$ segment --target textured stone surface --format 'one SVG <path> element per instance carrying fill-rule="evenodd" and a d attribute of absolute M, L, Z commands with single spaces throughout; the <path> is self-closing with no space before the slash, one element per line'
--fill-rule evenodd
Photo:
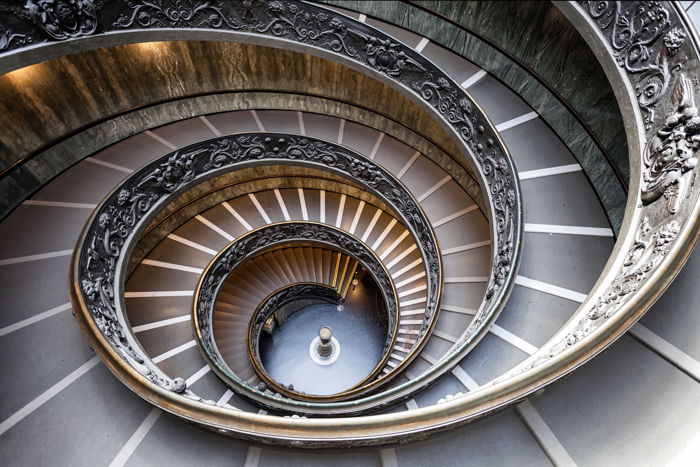
<path fill-rule="evenodd" d="M 28 194 L 27 187 L 37 187 L 74 162 L 74 145 L 82 144 L 75 139 L 67 146 L 58 143 L 76 132 L 131 110 L 190 96 L 238 90 L 269 90 L 294 92 L 327 97 L 375 110 L 397 121 L 405 123 L 421 135 L 428 135 L 448 154 L 460 154 L 453 141 L 434 119 L 401 94 L 363 74 L 324 59 L 285 50 L 237 43 L 182 41 L 115 46 L 68 56 L 31 66 L 0 76 L 0 124 L 3 130 L 0 140 L 0 168 L 5 169 L 20 159 L 38 152 L 45 152 L 12 172 L 12 179 L 3 180 L 1 205 L 7 205 L 12 193 Z M 153 112 L 136 123 L 139 129 L 154 127 L 173 120 L 200 114 L 190 103 L 174 103 L 167 111 L 169 118 L 163 119 L 162 110 Z M 110 127 L 104 128 L 97 134 L 83 134 L 86 144 L 92 145 L 95 138 L 109 140 L 113 132 L 130 134 L 126 121 L 113 119 Z M 218 111 L 245 108 L 246 96 L 232 97 L 237 106 L 220 107 Z"/>
<path fill-rule="evenodd" d="M 413 2 L 464 25 L 464 27 L 449 23 L 418 7 L 401 2 L 382 1 L 368 2 L 349 0 L 324 0 L 323 2 L 363 13 L 403 27 L 424 36 L 473 62 L 503 82 L 533 107 L 561 138 L 581 164 L 601 199 L 615 231 L 620 230 L 626 199 L 625 186 L 629 174 L 626 142 L 621 117 L 612 90 L 598 62 L 575 30 L 557 9 L 548 2 L 503 2 L 445 1 Z M 475 31 L 519 60 L 543 79 L 572 107 L 599 140 L 622 175 L 621 179 L 615 175 L 615 169 L 609 165 L 599 163 L 606 158 L 585 128 L 558 98 L 522 67 L 468 30 Z"/>
<path fill-rule="evenodd" d="M 392 119 L 337 100 L 292 93 L 250 92 L 220 93 L 180 99 L 138 109 L 94 125 L 72 136 L 41 152 L 0 180 L 0 218 L 8 214 L 19 202 L 56 175 L 84 157 L 141 131 L 186 118 L 230 110 L 249 109 L 285 109 L 307 111 L 336 116 L 380 130 L 417 149 L 451 173 L 455 178 L 483 208 L 479 185 L 463 170 L 460 162 L 433 141 L 444 143 L 444 139 L 434 140 L 435 133 L 429 133 L 425 136 Z M 415 122 L 415 116 L 405 123 L 410 124 Z M 8 155 L 9 160 L 18 155 Z"/>

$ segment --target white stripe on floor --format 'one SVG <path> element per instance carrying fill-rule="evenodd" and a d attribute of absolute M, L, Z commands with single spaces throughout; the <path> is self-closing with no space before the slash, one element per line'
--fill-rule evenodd
<path fill-rule="evenodd" d="M 192 297 L 194 293 L 193 289 L 188 291 L 141 291 L 125 292 L 124 295 L 125 298 L 147 298 L 170 297 Z"/>
<path fill-rule="evenodd" d="M 125 173 L 132 173 L 134 169 L 132 169 L 115 164 L 107 162 L 103 160 L 91 157 L 86 157 L 84 160 L 91 163 L 109 168 Z"/>
<path fill-rule="evenodd" d="M 538 348 L 512 333 L 497 325 L 493 324 L 489 330 L 491 332 L 498 337 L 514 346 L 527 354 L 532 355 L 537 352 Z"/>
<path fill-rule="evenodd" d="M 519 172 L 518 176 L 520 180 L 524 180 L 570 173 L 580 171 L 583 169 L 579 164 L 572 164 L 570 165 L 566 165 L 534 170 Z"/>
<path fill-rule="evenodd" d="M 455 213 L 445 217 L 433 223 L 432 224 L 433 228 L 436 228 L 462 216 L 478 209 L 478 205 L 472 205 Z"/>
<path fill-rule="evenodd" d="M 0 336 L 3 336 L 50 317 L 64 311 L 71 309 L 71 303 L 69 302 L 53 308 L 12 324 L 0 329 Z"/>
<path fill-rule="evenodd" d="M 415 243 L 410 246 L 388 263 L 387 262 L 386 267 L 387 269 L 391 269 L 408 255 L 412 252 L 417 249 L 417 244 L 415 244 Z"/>
<path fill-rule="evenodd" d="M 374 243 L 371 248 L 371 249 L 376 251 L 377 249 L 392 229 L 397 223 L 397 219 L 393 218 L 392 219 Z"/>
<path fill-rule="evenodd" d="M 542 224 L 524 223 L 524 232 L 539 233 L 574 235 L 604 237 L 613 237 L 614 235 L 612 229 L 608 228 L 600 228 L 576 226 Z"/>
<path fill-rule="evenodd" d="M 206 116 L 199 116 L 199 118 L 209 129 L 216 136 L 222 136 L 222 134 L 213 124 Z"/>
<path fill-rule="evenodd" d="M 416 150 L 414 153 L 398 173 L 396 176 L 400 180 L 410 168 L 417 159 L 419 157 L 420 153 Z"/>
<path fill-rule="evenodd" d="M 366 242 L 366 241 L 371 233 L 377 222 L 382 212 L 383 211 L 379 208 L 378 207 L 370 223 L 361 238 L 361 241 Z"/>
<path fill-rule="evenodd" d="M 188 388 L 195 383 L 205 375 L 211 371 L 211 367 L 207 364 L 199 370 L 196 373 L 186 380 L 186 384 Z"/>
<path fill-rule="evenodd" d="M 658 354 L 667 360 L 672 364 L 696 380 L 700 382 L 700 362 L 669 342 L 637 322 L 628 332 Z"/>
<path fill-rule="evenodd" d="M 447 175 L 438 182 L 417 198 L 417 200 L 420 204 L 422 202 L 444 185 L 451 180 L 451 175 Z"/>
<path fill-rule="evenodd" d="M 452 343 L 456 343 L 457 339 L 458 338 L 454 336 L 442 331 L 437 330 L 433 330 L 432 335 L 434 335 L 444 340 Z"/>
<path fill-rule="evenodd" d="M 370 153 L 369 158 L 373 161 L 376 156 L 377 152 L 383 139 L 385 135 L 384 133 L 380 133 Z"/>
<path fill-rule="evenodd" d="M 349 228 L 349 233 L 354 235 L 361 215 L 363 211 L 365 205 L 365 201 L 360 201 L 351 225 L 350 230 Z"/>
<path fill-rule="evenodd" d="M 325 217 L 326 219 L 325 212 L 325 190 L 320 190 L 320 208 L 319 206 L 320 212 L 320 221 L 321 223 L 325 223 Z"/>
<path fill-rule="evenodd" d="M 300 111 L 298 111 L 297 114 L 298 118 L 299 130 L 301 135 L 306 135 L 305 130 L 305 126 L 303 118 L 303 113 Z"/>
<path fill-rule="evenodd" d="M 232 207 L 230 205 L 228 202 L 223 202 L 222 204 L 227 211 L 235 217 L 238 221 L 242 225 L 248 230 L 252 230 L 252 226 Z"/>
<path fill-rule="evenodd" d="M 405 273 L 412 269 L 416 266 L 420 264 L 422 262 L 422 258 L 418 258 L 395 273 L 392 273 L 392 277 L 395 281 L 397 279 Z"/>
<path fill-rule="evenodd" d="M 72 254 L 74 250 L 61 250 L 57 251 L 25 256 L 10 258 L 0 259 L 0 266 L 2 266 L 20 263 L 42 260 L 47 259 L 64 256 L 68 256 Z"/>
<path fill-rule="evenodd" d="M 427 299 L 426 297 L 422 297 L 420 298 L 414 299 L 399 303 L 399 307 L 402 308 L 408 307 L 414 305 L 422 303 L 425 303 Z"/>
<path fill-rule="evenodd" d="M 207 219 L 200 215 L 196 215 L 195 218 L 202 223 L 219 234 L 220 235 L 225 238 L 229 241 L 233 241 L 234 237 Z"/>
<path fill-rule="evenodd" d="M 418 292 L 424 291 L 427 289 L 427 285 L 422 285 L 417 287 L 398 293 L 398 297 L 401 298 L 414 294 Z"/>
<path fill-rule="evenodd" d="M 93 209 L 98 205 L 87 203 L 61 202 L 55 201 L 30 200 L 26 200 L 22 202 L 22 205 L 35 206 L 58 207 L 70 208 L 89 209 Z"/>
<path fill-rule="evenodd" d="M 412 316 L 421 315 L 425 313 L 425 309 L 417 309 L 413 310 L 401 310 L 400 313 L 400 317 Z M 404 323 L 400 321 L 400 325 L 404 324 L 406 323 Z"/>
<path fill-rule="evenodd" d="M 154 329 L 166 326 L 183 322 L 191 321 L 191 315 L 185 315 L 158 321 L 147 324 L 132 327 L 132 332 L 137 333 Z"/>
<path fill-rule="evenodd" d="M 192 340 L 179 346 L 164 353 L 153 358 L 152 361 L 157 364 L 190 348 L 196 345 L 196 340 Z"/>
<path fill-rule="evenodd" d="M 228 389 L 227 389 L 220 399 L 216 402 L 216 404 L 221 406 L 222 405 L 228 404 L 228 403 L 234 394 L 232 390 Z"/>
<path fill-rule="evenodd" d="M 154 133 L 147 129 L 144 133 L 151 137 L 153 139 L 173 150 L 176 150 L 177 148 L 175 145 L 158 135 Z"/>
<path fill-rule="evenodd" d="M 298 188 L 298 192 L 302 215 L 303 220 L 304 220 L 308 221 L 309 219 L 306 202 L 305 199 L 304 191 L 302 188 Z"/>
<path fill-rule="evenodd" d="M 471 316 L 475 315 L 477 310 L 471 309 L 464 307 L 449 305 L 443 304 L 439 307 L 443 310 L 461 314 L 469 315 Z"/>
<path fill-rule="evenodd" d="M 336 227 L 339 228 L 341 227 L 342 219 L 344 211 L 346 199 L 346 195 L 342 194 L 340 198 L 336 221 L 335 224 Z"/>
<path fill-rule="evenodd" d="M 203 269 L 194 267 L 165 262 L 147 259 L 142 260 L 142 264 L 169 269 L 200 274 L 203 272 Z"/>
<path fill-rule="evenodd" d="M 474 74 L 469 78 L 468 79 L 461 83 L 462 88 L 466 89 L 472 86 L 485 77 L 487 73 L 485 70 L 480 70 Z"/>
<path fill-rule="evenodd" d="M 474 381 L 460 366 L 455 366 L 451 371 L 454 376 L 470 391 L 475 391 L 480 387 L 479 384 Z"/>
<path fill-rule="evenodd" d="M 153 407 L 146 417 L 116 455 L 109 465 L 109 467 L 123 467 L 141 443 L 158 419 L 162 412 L 159 408 Z"/>
<path fill-rule="evenodd" d="M 461 246 L 446 249 L 442 251 L 442 255 L 444 256 L 469 250 L 483 247 L 491 245 L 491 240 L 485 240 L 487 241 L 478 242 Z"/>
<path fill-rule="evenodd" d="M 217 251 L 207 247 L 174 234 L 168 234 L 167 238 L 198 250 L 207 253 L 211 255 L 216 255 Z"/>
<path fill-rule="evenodd" d="M 379 451 L 380 462 L 382 467 L 398 467 L 398 459 L 394 448 L 384 448 Z"/>
<path fill-rule="evenodd" d="M 383 261 L 387 256 L 391 254 L 398 245 L 409 235 L 409 231 L 408 230 L 404 230 L 404 232 L 396 238 L 392 244 L 380 255 L 380 259 Z"/>
<path fill-rule="evenodd" d="M 251 201 L 252 201 L 256 208 L 267 224 L 269 224 L 272 222 L 270 218 L 259 202 L 257 198 L 254 193 L 249 193 L 248 195 Z"/>
<path fill-rule="evenodd" d="M 88 361 L 69 374 L 36 398 L 6 419 L 0 425 L 0 436 L 44 404 L 90 370 L 100 362 L 99 356 L 94 356 Z"/>
<path fill-rule="evenodd" d="M 575 467 L 577 464 L 571 457 L 559 440 L 539 414 L 529 400 L 526 400 L 515 406 L 515 410 L 528 428 L 554 465 L 558 467 Z"/>
<path fill-rule="evenodd" d="M 524 123 L 531 120 L 538 118 L 538 114 L 534 111 L 512 119 L 497 125 L 496 128 L 497 131 L 502 132 Z"/>
<path fill-rule="evenodd" d="M 261 455 L 261 448 L 256 446 L 251 445 L 248 448 L 244 462 L 243 467 L 257 467 L 259 463 Z"/>
<path fill-rule="evenodd" d="M 251 110 L 251 113 L 256 124 L 259 130 L 264 132 L 265 131 L 266 131 L 256 111 L 255 110 Z"/>
<path fill-rule="evenodd" d="M 587 295 L 568 289 L 518 275 L 515 280 L 515 284 L 532 289 L 580 303 L 584 301 Z"/>
<path fill-rule="evenodd" d="M 422 278 L 426 276 L 425 270 L 406 279 L 405 280 L 395 284 L 395 286 L 397 289 L 402 287 L 412 282 Z"/>
<path fill-rule="evenodd" d="M 281 210 L 286 221 L 290 221 L 291 219 L 285 203 L 282 197 L 281 193 L 279 189 L 276 188 L 273 190 L 276 197 Z"/>
<path fill-rule="evenodd" d="M 420 53 L 421 52 L 422 52 L 429 42 L 430 42 L 428 38 L 422 38 L 415 48 L 416 51 Z"/>
<path fill-rule="evenodd" d="M 342 144 L 344 135 L 345 125 L 345 119 L 341 119 L 340 121 L 339 128 L 338 136 L 337 140 L 338 144 Z"/>
<path fill-rule="evenodd" d="M 462 277 L 447 277 L 444 279 L 444 283 L 484 283 L 488 281 L 488 276 L 464 276 Z"/>
<path fill-rule="evenodd" d="M 110 467 L 120 467 L 126 464 L 129 459 L 154 425 L 162 412 L 159 408 L 154 407 L 128 440 L 120 450 L 110 464 Z M 211 370 L 208 364 L 185 381 L 188 387 L 194 383 Z"/>

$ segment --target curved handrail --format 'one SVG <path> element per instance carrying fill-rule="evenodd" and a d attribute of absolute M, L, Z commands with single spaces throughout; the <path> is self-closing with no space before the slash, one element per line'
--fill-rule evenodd
<path fill-rule="evenodd" d="M 399 319 L 398 296 L 392 278 L 379 258 L 363 242 L 352 235 L 332 226 L 310 221 L 285 221 L 264 226 L 250 232 L 233 241 L 216 255 L 205 269 L 195 290 L 195 298 L 192 314 L 197 343 L 214 371 L 236 391 L 269 407 L 299 412 L 315 408 L 324 409 L 318 402 L 341 400 L 366 392 L 391 379 L 397 371 L 375 380 L 367 382 L 382 370 L 390 356 L 390 350 L 397 336 Z M 382 292 L 389 316 L 389 328 L 382 357 L 375 367 L 360 385 L 337 394 L 322 396 L 303 394 L 281 388 L 279 392 L 286 396 L 318 404 L 301 404 L 296 401 L 278 397 L 271 391 L 253 387 L 241 379 L 231 370 L 218 350 L 213 327 L 213 317 L 218 294 L 221 287 L 235 270 L 250 259 L 273 248 L 300 242 L 334 248 L 358 260 L 370 273 Z M 253 334 L 256 326 L 261 327 L 263 322 L 256 322 L 251 316 L 251 325 Z M 253 357 L 252 363 L 256 370 L 262 368 Z"/>
<path fill-rule="evenodd" d="M 497 272 L 488 281 L 488 303 L 477 312 L 476 326 L 481 333 L 490 320 L 485 318 L 500 311 L 513 286 L 522 240 L 522 215 L 520 191 L 513 164 L 504 144 L 484 113 L 462 88 L 436 66 L 413 49 L 372 27 L 344 15 L 319 6 L 297 1 L 254 2 L 249 5 L 220 1 L 211 2 L 193 1 L 173 6 L 161 1 L 153 2 L 141 0 L 96 5 L 89 0 L 76 5 L 71 22 L 65 21 L 52 10 L 58 6 L 48 1 L 33 9 L 28 6 L 0 12 L 0 18 L 12 25 L 0 56 L 4 71 L 78 50 L 94 47 L 93 37 L 101 36 L 100 45 L 134 42 L 142 39 L 185 37 L 243 41 L 295 49 L 341 61 L 375 76 L 403 92 L 434 114 L 463 147 L 466 158 L 474 161 L 492 218 L 492 269 Z M 468 338 L 464 343 L 465 348 L 472 348 L 475 342 Z"/>
<path fill-rule="evenodd" d="M 417 52 L 371 27 L 319 7 L 295 2 L 253 3 L 247 11 L 231 11 L 232 16 L 223 18 L 221 9 L 204 16 L 218 28 L 234 24 L 228 34 L 240 40 L 257 41 L 263 39 L 341 61 L 362 70 L 405 92 L 433 114 L 456 138 L 465 152 L 464 156 L 473 160 L 488 203 L 493 238 L 492 265 L 486 296 L 466 334 L 462 336 L 456 351 L 442 359 L 417 379 L 388 390 L 383 397 L 405 397 L 417 386 L 427 384 L 443 373 L 451 362 L 472 348 L 501 310 L 513 285 L 522 239 L 522 214 L 519 188 L 512 162 L 498 134 L 480 109 L 458 85 Z M 206 175 L 194 173 L 193 165 L 199 153 L 176 152 L 165 162 L 147 166 L 151 171 L 124 190 L 112 194 L 94 214 L 81 239 L 84 248 L 75 254 L 72 272 L 72 295 L 82 325 L 94 346 L 115 374 L 133 390 L 155 404 L 184 418 L 226 431 L 272 441 L 293 443 L 299 439 L 317 440 L 326 439 L 371 443 L 381 442 L 387 435 L 380 426 L 388 418 L 398 423 L 389 436 L 402 436 L 400 423 L 408 418 L 416 422 L 409 431 L 415 431 L 422 421 L 415 411 L 409 416 L 398 414 L 349 420 L 329 425 L 319 420 L 296 420 L 293 428 L 270 417 L 238 412 L 201 400 L 164 376 L 158 369 L 142 358 L 135 340 L 128 332 L 123 316 L 116 313 L 122 306 L 123 297 L 115 294 L 115 286 L 124 282 L 122 260 L 142 225 L 169 195 L 186 189 L 198 180 L 215 175 L 216 169 Z M 157 2 L 118 3 L 109 8 L 129 8 L 141 26 L 127 20 L 127 27 L 147 28 L 168 25 L 148 21 L 149 15 L 134 12 L 148 4 L 159 9 Z M 230 7 L 228 2 L 200 4 L 202 14 L 211 8 Z M 355 175 L 367 183 L 369 174 L 362 166 Z M 149 193 L 139 192 L 139 185 L 158 189 Z M 87 267 L 94 267 L 87 277 L 81 275 Z M 314 432 L 317 427 L 327 427 L 328 431 Z M 389 399 L 376 398 L 380 406 Z M 172 24 L 172 28 L 192 25 Z"/>

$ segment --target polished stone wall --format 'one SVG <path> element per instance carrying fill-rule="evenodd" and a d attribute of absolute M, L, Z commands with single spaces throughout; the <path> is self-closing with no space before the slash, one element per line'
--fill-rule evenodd
<path fill-rule="evenodd" d="M 598 193 L 615 230 L 621 225 L 626 199 L 626 185 L 629 174 L 627 148 L 622 119 L 612 90 L 599 64 L 575 29 L 551 2 L 467 1 L 388 1 L 322 0 L 322 2 L 364 14 L 412 31 L 468 59 L 507 85 L 526 101 L 559 136 L 578 160 Z M 534 77 L 533 73 L 546 82 L 546 87 Z M 611 164 L 600 163 L 607 159 Z"/>
<path fill-rule="evenodd" d="M 368 124 L 376 119 L 362 109 L 368 109 L 386 116 L 387 131 L 395 131 L 399 139 L 431 156 L 449 171 L 451 163 L 468 165 L 452 139 L 434 119 L 402 94 L 363 74 L 328 60 L 286 50 L 229 42 L 176 41 L 114 46 L 67 56 L 23 68 L 0 76 L 0 127 L 0 171 L 22 161 L 0 180 L 0 217 L 10 211 L 19 201 L 76 161 L 122 138 L 143 130 L 181 119 L 208 113 L 250 108 L 272 108 L 317 111 Z M 277 98 L 272 93 L 252 99 L 257 107 L 251 107 L 251 95 L 243 93 L 222 95 L 228 91 L 282 91 Z M 473 180 L 463 179 L 465 188 L 478 200 L 478 188 Z M 403 124 L 418 134 L 411 135 L 399 129 Z M 307 100 L 302 96 L 328 99 Z M 197 101 L 194 96 L 210 96 Z"/>

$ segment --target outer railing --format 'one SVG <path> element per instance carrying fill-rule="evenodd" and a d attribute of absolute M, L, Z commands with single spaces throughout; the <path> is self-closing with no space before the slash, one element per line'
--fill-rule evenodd
<path fill-rule="evenodd" d="M 270 224 L 250 232 L 233 241 L 212 260 L 202 274 L 195 292 L 193 319 L 197 341 L 212 369 L 231 387 L 241 394 L 267 407 L 295 412 L 323 413 L 332 408 L 338 411 L 338 406 L 329 406 L 321 401 L 343 400 L 366 392 L 386 382 L 400 372 L 400 368 L 394 369 L 385 376 L 373 380 L 385 366 L 398 332 L 399 312 L 396 289 L 390 275 L 379 258 L 359 239 L 337 228 L 314 222 L 291 221 Z M 301 242 L 305 244 L 325 246 L 349 255 L 361 263 L 372 276 L 382 293 L 388 314 L 388 331 L 382 357 L 373 370 L 354 388 L 328 396 L 316 396 L 300 393 L 281 387 L 270 379 L 262 369 L 262 365 L 256 352 L 251 355 L 251 363 L 263 380 L 276 387 L 283 396 L 275 395 L 275 391 L 254 387 L 238 377 L 227 364 L 217 347 L 213 325 L 213 317 L 220 288 L 237 268 L 244 265 L 248 260 L 270 249 Z M 267 315 L 251 316 L 249 339 L 256 339 Z M 353 402 L 346 405 L 354 411 L 357 403 Z M 429 327 L 430 323 L 427 318 L 424 327 Z"/>
<path fill-rule="evenodd" d="M 454 351 L 463 356 L 476 344 L 502 309 L 514 283 L 522 240 L 522 214 L 520 192 L 513 164 L 505 147 L 493 126 L 478 106 L 456 82 L 418 52 L 370 26 L 343 15 L 315 5 L 296 1 L 242 2 L 191 0 L 176 2 L 166 0 L 113 2 L 46 0 L 0 9 L 0 25 L 6 37 L 0 44 L 0 73 L 69 53 L 112 45 L 149 40 L 189 39 L 198 40 L 228 40 L 263 44 L 267 46 L 293 49 L 335 60 L 362 71 L 405 93 L 434 116 L 451 134 L 463 150 L 463 164 L 475 166 L 489 212 L 492 242 L 492 268 L 487 287 L 487 299 L 482 302 L 468 331 L 461 336 Z M 425 385 L 439 376 L 439 372 L 427 374 L 422 381 Z"/>
<path fill-rule="evenodd" d="M 123 342 L 129 341 L 110 313 L 89 314 L 99 303 L 113 304 L 115 275 L 84 284 L 74 281 L 73 297 L 82 312 L 80 318 L 97 349 L 114 372 L 139 394 L 169 411 L 223 432 L 275 442 L 318 447 L 347 444 L 375 444 L 398 439 L 406 439 L 473 419 L 520 399 L 573 370 L 606 347 L 632 325 L 664 290 L 684 263 L 698 237 L 700 213 L 697 158 L 699 122 L 694 79 L 699 69 L 698 37 L 682 11 L 670 2 L 587 2 L 558 4 L 594 50 L 613 83 L 626 124 L 630 157 L 631 179 L 625 221 L 609 264 L 587 299 L 564 328 L 510 376 L 441 404 L 403 413 L 345 419 L 288 419 L 237 412 L 175 394 L 183 385 L 157 379 L 157 374 L 143 369 Z M 489 198 L 493 223 L 498 245 L 489 289 L 490 297 L 507 289 L 520 243 L 520 203 L 510 163 L 503 152 L 495 158 L 485 156 L 484 150 L 501 151 L 501 147 L 490 126 L 481 133 L 470 115 L 481 118 L 468 99 L 460 100 L 456 86 L 438 72 L 428 71 L 427 64 L 416 54 L 375 31 L 305 4 L 270 2 L 263 16 L 254 8 L 241 13 L 235 26 L 335 51 L 375 70 L 389 80 L 395 77 L 404 85 L 407 79 L 428 92 L 420 94 L 463 138 L 466 147 L 474 151 Z M 161 3 L 131 3 L 134 20 L 124 19 L 130 26 L 168 26 Z M 93 221 L 104 229 L 90 240 L 108 252 L 112 251 L 112 224 L 99 211 Z M 77 280 L 80 268 L 93 258 L 88 248 L 73 272 Z M 156 200 L 145 199 L 127 200 L 132 205 L 148 205 Z M 221 28 L 220 10 L 212 10 L 210 17 Z M 183 18 L 186 22 L 198 21 L 198 13 Z M 422 86 L 416 76 L 427 76 L 431 77 Z M 507 178 L 502 185 L 495 177 Z M 107 260 L 117 262 L 118 254 Z"/>
<path fill-rule="evenodd" d="M 428 109 L 452 132 L 476 167 L 488 202 L 493 237 L 492 266 L 486 297 L 467 333 L 461 338 L 450 359 L 466 354 L 499 313 L 513 284 L 522 236 L 520 195 L 512 163 L 505 148 L 483 113 L 457 84 L 413 50 L 366 25 L 315 6 L 296 2 L 242 3 L 243 9 L 232 9 L 233 2 L 179 1 L 176 7 L 165 1 L 115 2 L 99 7 L 89 0 L 71 4 L 72 19 L 56 13 L 65 2 L 59 1 L 27 2 L 26 8 L 14 7 L 15 20 L 4 26 L 5 40 L 0 46 L 8 52 L 0 56 L 4 70 L 77 50 L 167 36 L 168 30 L 178 31 L 177 37 L 206 37 L 206 30 L 227 32 L 222 37 L 251 42 L 265 41 L 266 45 L 290 47 L 334 59 L 363 70 L 406 92 Z M 90 336 L 91 342 L 113 372 L 138 394 L 171 412 L 221 431 L 276 442 L 307 442 L 316 446 L 347 443 L 372 444 L 446 426 L 479 414 L 467 400 L 475 400 L 480 392 L 439 407 L 398 414 L 348 420 L 287 420 L 239 412 L 201 400 L 187 391 L 182 379 L 170 380 L 145 358 L 125 324 L 122 310 L 123 262 L 143 226 L 169 198 L 197 182 L 220 172 L 214 157 L 209 173 L 195 173 L 194 164 L 208 154 L 176 152 L 166 161 L 151 164 L 109 197 L 97 210 L 83 236 L 72 270 L 72 298 L 77 307 L 79 320 Z M 448 359 L 443 359 L 416 382 L 425 385 L 447 369 Z M 408 383 L 393 390 L 394 397 L 410 394 Z M 94 43 L 90 36 L 111 32 Z M 119 32 L 133 29 L 134 34 Z"/>
<path fill-rule="evenodd" d="M 125 181 L 97 208 L 82 235 L 74 260 L 72 275 L 74 301 L 82 311 L 89 338 L 103 338 L 111 348 L 105 349 L 111 358 L 118 355 L 150 381 L 166 389 L 186 390 L 178 379 L 177 385 L 158 370 L 141 349 L 126 323 L 122 296 L 125 270 L 131 250 L 138 241 L 141 232 L 158 212 L 181 193 L 206 180 L 229 171 L 259 165 L 279 164 L 307 166 L 327 170 L 358 182 L 385 202 L 416 239 L 428 280 L 426 308 L 422 327 L 410 354 L 380 381 L 386 382 L 412 361 L 425 343 L 435 323 L 441 294 L 441 263 L 439 251 L 429 221 L 415 200 L 402 184 L 388 172 L 364 157 L 338 145 L 307 137 L 267 133 L 244 133 L 205 141 L 164 156 L 141 169 Z M 338 413 L 360 413 L 382 406 L 421 389 L 426 379 L 416 379 L 387 391 L 348 402 L 310 403 L 293 403 L 298 410 L 321 414 Z M 453 352 L 446 361 L 455 362 L 459 355 Z M 277 233 L 275 239 L 289 238 Z"/>

